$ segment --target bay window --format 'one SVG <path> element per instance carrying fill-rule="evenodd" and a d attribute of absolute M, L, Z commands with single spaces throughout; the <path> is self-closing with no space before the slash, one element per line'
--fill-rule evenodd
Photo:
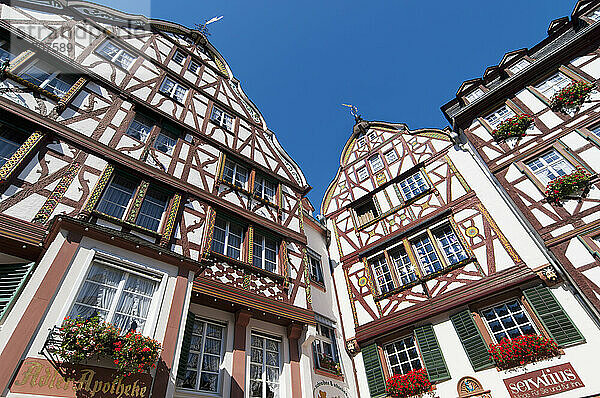
<path fill-rule="evenodd" d="M 93 316 L 97 316 L 101 319 L 114 325 L 124 331 L 135 330 L 143 332 L 149 317 L 155 293 L 159 284 L 159 278 L 136 270 L 127 268 L 103 259 L 96 258 L 92 264 L 86 278 L 77 295 L 69 313 L 69 317 L 81 317 L 86 319 Z"/>
<path fill-rule="evenodd" d="M 527 166 L 533 173 L 535 177 L 544 185 L 546 185 L 553 180 L 559 177 L 569 174 L 575 170 L 575 168 L 559 151 L 553 148 L 549 151 L 527 162 Z"/>
<path fill-rule="evenodd" d="M 416 282 L 427 279 L 428 275 L 435 274 L 449 267 L 459 264 L 470 258 L 451 225 L 442 222 L 442 224 L 425 230 L 412 237 L 406 238 L 387 249 L 367 259 L 367 263 L 370 265 L 380 296 L 408 285 L 412 286 Z"/>
<path fill-rule="evenodd" d="M 423 364 L 420 357 L 415 339 L 413 335 L 410 335 L 388 344 L 384 345 L 384 350 L 389 369 L 390 369 L 392 374 L 399 375 L 405 374 L 413 370 L 423 369 Z"/>
<path fill-rule="evenodd" d="M 494 339 L 498 343 L 504 339 L 512 339 L 521 336 L 535 334 L 537 333 L 529 316 L 518 299 L 512 299 L 512 300 L 487 308 L 481 311 L 481 315 L 490 334 Z"/>
<path fill-rule="evenodd" d="M 240 225 L 234 222 L 217 217 L 214 226 L 211 247 L 212 251 L 217 253 L 222 254 L 237 260 L 241 260 L 242 246 L 244 238 L 244 228 Z"/>
<path fill-rule="evenodd" d="M 274 239 L 260 233 L 255 233 L 253 237 L 253 266 L 264 269 L 271 272 L 277 272 L 278 242 Z"/>
<path fill-rule="evenodd" d="M 189 350 L 187 353 L 187 363 L 181 364 L 186 367 L 184 371 L 177 371 L 183 376 L 177 379 L 177 387 L 191 389 L 204 392 L 215 393 L 219 391 L 221 378 L 220 372 L 220 368 L 224 353 L 225 325 L 220 323 L 198 318 L 194 318 L 191 333 Z"/>
<path fill-rule="evenodd" d="M 135 61 L 136 57 L 117 44 L 107 40 L 103 43 L 96 49 L 96 53 L 113 63 L 125 69 L 129 69 L 129 68 L 133 63 Z"/>
<path fill-rule="evenodd" d="M 429 189 L 429 186 L 426 180 L 421 171 L 417 171 L 417 172 L 402 180 L 398 184 L 402 193 L 404 200 L 407 201 L 413 198 L 418 196 Z"/>
<path fill-rule="evenodd" d="M 188 88 L 178 83 L 169 77 L 165 77 L 159 89 L 160 92 L 173 99 L 181 103 L 183 103 L 188 92 Z"/>
<path fill-rule="evenodd" d="M 252 332 L 251 337 L 249 376 L 249 396 L 253 398 L 280 398 L 280 384 L 281 342 L 278 338 Z"/>

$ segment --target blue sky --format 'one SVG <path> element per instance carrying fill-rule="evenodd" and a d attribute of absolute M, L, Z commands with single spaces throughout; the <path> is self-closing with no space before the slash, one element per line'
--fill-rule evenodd
<path fill-rule="evenodd" d="M 412 129 L 428 127 L 443 128 L 447 123 L 439 108 L 454 96 L 462 81 L 482 75 L 486 67 L 497 64 L 505 52 L 533 45 L 544 38 L 550 21 L 570 14 L 576 0 L 475 0 L 441 1 L 390 0 L 354 1 L 327 0 L 281 1 L 210 0 L 129 1 L 100 0 L 98 2 L 121 10 L 172 21 L 191 27 L 217 15 L 225 15 L 224 19 L 212 25 L 210 40 L 225 58 L 247 94 L 260 109 L 269 127 L 303 170 L 312 189 L 308 196 L 318 212 L 323 194 L 338 169 L 340 153 L 352 130 L 353 120 L 341 103 L 351 103 L 358 106 L 364 119 L 406 123 Z"/>

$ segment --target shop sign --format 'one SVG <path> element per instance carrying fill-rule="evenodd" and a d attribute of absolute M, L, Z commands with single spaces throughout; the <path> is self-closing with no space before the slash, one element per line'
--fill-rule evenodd
<path fill-rule="evenodd" d="M 10 388 L 11 393 L 31 394 L 41 396 L 53 396 L 74 398 L 84 396 L 88 398 L 98 397 L 107 398 L 149 398 L 152 378 L 148 373 L 136 374 L 118 379 L 115 375 L 115 369 L 86 365 L 78 365 L 67 368 L 69 377 L 63 377 L 46 359 L 32 358 L 26 358 Z"/>
<path fill-rule="evenodd" d="M 344 385 L 332 380 L 323 380 L 316 382 L 313 391 L 313 398 L 349 398 L 348 392 Z"/>
<path fill-rule="evenodd" d="M 554 366 L 538 370 L 503 380 L 511 398 L 528 398 L 549 396 L 583 387 L 584 385 L 570 363 Z"/>

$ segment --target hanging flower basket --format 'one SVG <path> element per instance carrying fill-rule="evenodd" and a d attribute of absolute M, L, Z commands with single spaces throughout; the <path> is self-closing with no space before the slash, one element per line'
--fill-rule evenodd
<path fill-rule="evenodd" d="M 118 375 L 129 375 L 136 372 L 143 373 L 154 367 L 158 359 L 161 347 L 159 342 L 136 332 L 130 332 L 123 336 L 118 328 L 95 317 L 88 319 L 66 317 L 60 329 L 62 340 L 57 353 L 66 363 L 77 364 L 93 358 L 107 357 L 113 359 Z"/>
<path fill-rule="evenodd" d="M 563 199 L 585 188 L 589 185 L 592 176 L 586 169 L 581 166 L 577 166 L 576 170 L 567 175 L 559 177 L 549 182 L 546 188 L 545 195 L 549 203 L 558 204 Z"/>
<path fill-rule="evenodd" d="M 594 84 L 583 81 L 578 81 L 570 84 L 562 89 L 553 96 L 550 106 L 552 110 L 564 112 L 579 108 L 588 98 L 594 86 Z"/>
<path fill-rule="evenodd" d="M 502 122 L 492 133 L 493 138 L 497 141 L 504 140 L 511 137 L 521 137 L 525 135 L 528 128 L 532 125 L 533 121 L 533 116 L 526 114 L 519 114 Z"/>
<path fill-rule="evenodd" d="M 406 398 L 415 396 L 419 396 L 432 390 L 432 384 L 429 379 L 425 369 L 420 369 L 411 371 L 403 375 L 395 375 L 387 379 L 386 384 L 386 389 L 387 395 L 396 398 Z"/>
<path fill-rule="evenodd" d="M 557 356 L 560 354 L 558 347 L 555 341 L 540 335 L 524 335 L 511 340 L 503 339 L 499 344 L 491 344 L 489 350 L 491 358 L 500 369 L 509 369 Z"/>

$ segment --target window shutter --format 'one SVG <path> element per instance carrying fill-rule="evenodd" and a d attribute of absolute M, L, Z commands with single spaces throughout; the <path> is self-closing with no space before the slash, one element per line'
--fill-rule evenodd
<path fill-rule="evenodd" d="M 365 371 L 370 393 L 372 398 L 381 397 L 385 396 L 386 391 L 384 375 L 381 366 L 377 345 L 374 343 L 361 349 L 363 362 L 364 362 Z"/>
<path fill-rule="evenodd" d="M 494 365 L 489 355 L 488 348 L 475 323 L 469 310 L 465 310 L 450 317 L 454 327 L 466 353 L 475 371 L 477 371 L 491 367 Z"/>
<path fill-rule="evenodd" d="M 183 336 L 182 345 L 177 373 L 177 379 L 184 379 L 187 367 L 190 347 L 192 335 L 193 327 L 195 319 L 195 314 L 189 311 L 188 313 Z"/>
<path fill-rule="evenodd" d="M 6 314 L 14 301 L 17 297 L 21 289 L 24 285 L 33 268 L 34 263 L 22 263 L 18 264 L 0 264 L 0 320 Z"/>
<path fill-rule="evenodd" d="M 431 382 L 435 382 L 450 379 L 450 375 L 438 342 L 431 324 L 416 328 L 414 332 L 416 337 L 417 342 L 422 355 L 425 367 Z"/>
<path fill-rule="evenodd" d="M 548 287 L 542 285 L 524 290 L 524 295 L 545 328 L 560 347 L 561 346 L 569 345 L 586 341 L 583 336 L 569 317 Z"/>

